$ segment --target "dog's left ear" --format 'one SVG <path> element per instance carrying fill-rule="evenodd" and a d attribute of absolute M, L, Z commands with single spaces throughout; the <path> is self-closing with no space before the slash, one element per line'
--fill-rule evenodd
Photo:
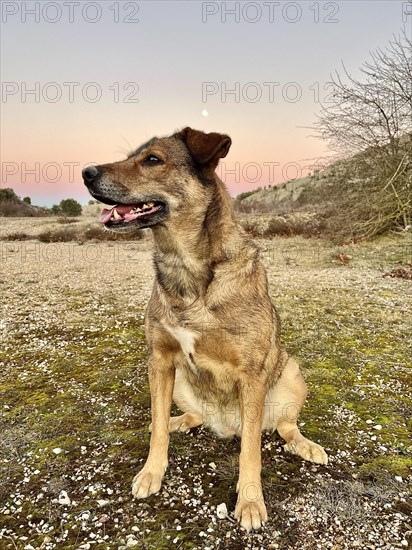
<path fill-rule="evenodd" d="M 231 139 L 229 136 L 217 133 L 205 133 L 201 131 L 194 130 L 189 127 L 185 127 L 180 133 L 181 136 L 195 162 L 200 165 L 215 170 L 220 158 L 224 158 L 227 154 L 231 145 Z"/>

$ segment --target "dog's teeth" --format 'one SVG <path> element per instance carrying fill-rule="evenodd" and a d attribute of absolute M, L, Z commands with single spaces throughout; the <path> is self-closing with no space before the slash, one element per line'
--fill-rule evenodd
<path fill-rule="evenodd" d="M 143 210 L 150 208 L 145 202 L 143 205 Z"/>
<path fill-rule="evenodd" d="M 148 207 L 152 208 L 154 206 L 154 202 L 148 202 L 147 205 Z"/>
<path fill-rule="evenodd" d="M 113 218 L 116 220 L 118 220 L 122 218 L 118 213 L 116 209 L 114 209 L 113 214 Z"/>

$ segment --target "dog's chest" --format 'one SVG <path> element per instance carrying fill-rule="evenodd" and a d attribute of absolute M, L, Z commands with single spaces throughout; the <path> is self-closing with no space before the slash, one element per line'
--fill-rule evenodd
<path fill-rule="evenodd" d="M 188 329 L 184 327 L 178 326 L 170 326 L 164 323 L 164 327 L 170 335 L 178 341 L 182 351 L 184 354 L 188 363 L 192 370 L 196 370 L 194 362 L 194 353 L 196 334 Z"/>

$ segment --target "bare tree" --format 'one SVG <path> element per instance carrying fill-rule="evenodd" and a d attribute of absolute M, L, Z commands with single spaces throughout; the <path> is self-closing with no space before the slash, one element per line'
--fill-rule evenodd
<path fill-rule="evenodd" d="M 406 32 L 402 32 L 392 38 L 387 47 L 371 53 L 370 60 L 361 65 L 359 78 L 352 77 L 344 65 L 341 74 L 337 70 L 332 77 L 333 93 L 327 105 L 323 105 L 315 126 L 321 139 L 327 140 L 329 147 L 343 157 L 352 156 L 353 160 L 351 166 L 354 173 L 347 179 L 348 185 L 357 185 L 356 202 L 352 210 L 357 232 L 366 235 L 371 235 L 393 228 L 410 226 L 412 221 L 412 42 Z"/>

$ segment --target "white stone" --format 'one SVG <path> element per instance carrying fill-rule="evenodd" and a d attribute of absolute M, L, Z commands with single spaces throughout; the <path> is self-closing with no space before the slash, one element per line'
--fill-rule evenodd
<path fill-rule="evenodd" d="M 223 519 L 227 518 L 228 514 L 227 507 L 225 503 L 222 503 L 218 505 L 216 509 L 216 513 L 219 519 Z"/>
<path fill-rule="evenodd" d="M 59 504 L 65 505 L 69 505 L 71 504 L 71 500 L 68 495 L 66 491 L 62 491 L 59 493 L 58 500 Z"/>
<path fill-rule="evenodd" d="M 60 448 L 54 448 L 53 451 L 53 453 L 57 455 L 61 453 L 62 451 L 62 449 Z"/>

